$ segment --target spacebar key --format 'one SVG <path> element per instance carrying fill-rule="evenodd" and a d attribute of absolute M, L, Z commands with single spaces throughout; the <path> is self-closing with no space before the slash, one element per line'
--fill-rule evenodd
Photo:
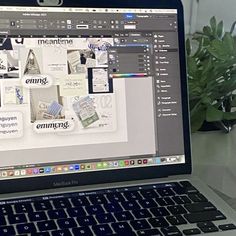
<path fill-rule="evenodd" d="M 201 222 L 212 221 L 223 220 L 227 218 L 219 211 L 203 211 L 205 212 L 201 212 L 189 214 L 185 214 L 184 216 L 188 221 L 190 223 L 196 223 Z"/>

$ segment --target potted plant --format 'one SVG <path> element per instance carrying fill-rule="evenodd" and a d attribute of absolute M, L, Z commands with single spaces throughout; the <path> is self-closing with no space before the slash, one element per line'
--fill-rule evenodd
<path fill-rule="evenodd" d="M 234 109 L 236 106 L 236 95 L 234 94 L 236 89 L 236 38 L 233 34 L 236 22 L 233 24 L 230 32 L 224 32 L 223 21 L 218 23 L 215 17 L 212 17 L 210 21 L 210 25 L 203 28 L 202 32 L 197 32 L 191 39 L 187 39 L 186 44 L 188 72 L 189 93 L 190 101 L 191 123 L 192 132 L 202 129 L 204 129 L 204 125 L 211 126 L 211 127 L 221 129 L 226 132 L 229 132 L 236 123 L 236 113 Z"/>

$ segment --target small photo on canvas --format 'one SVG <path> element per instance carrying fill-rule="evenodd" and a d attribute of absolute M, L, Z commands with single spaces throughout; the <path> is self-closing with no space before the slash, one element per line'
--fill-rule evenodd
<path fill-rule="evenodd" d="M 20 53 L 21 69 L 22 75 L 38 74 L 42 74 L 43 73 L 42 68 L 42 51 L 38 48 L 22 48 L 20 49 Z"/>
<path fill-rule="evenodd" d="M 52 86 L 52 87 L 45 89 L 31 89 L 30 92 L 31 113 L 31 122 L 33 123 L 38 120 L 48 120 L 61 119 L 65 119 L 64 110 L 63 98 L 60 95 L 59 86 Z"/>
<path fill-rule="evenodd" d="M 87 72 L 87 68 L 96 66 L 96 58 L 95 54 L 92 50 L 86 49 L 81 49 L 83 50 L 77 49 L 75 50 L 68 50 L 67 52 L 68 70 L 68 74 L 72 74 L 85 73 Z"/>

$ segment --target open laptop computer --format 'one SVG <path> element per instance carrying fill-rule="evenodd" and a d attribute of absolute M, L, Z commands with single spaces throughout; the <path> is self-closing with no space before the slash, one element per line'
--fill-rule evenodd
<path fill-rule="evenodd" d="M 0 76 L 0 235 L 142 235 L 171 236 L 204 234 L 208 235 L 236 235 L 235 225 L 236 219 L 235 213 L 207 187 L 198 180 L 191 177 L 191 161 L 184 37 L 183 9 L 180 0 L 134 1 L 84 0 L 78 1 L 60 0 L 42 1 L 1 1 L 0 12 Z"/>

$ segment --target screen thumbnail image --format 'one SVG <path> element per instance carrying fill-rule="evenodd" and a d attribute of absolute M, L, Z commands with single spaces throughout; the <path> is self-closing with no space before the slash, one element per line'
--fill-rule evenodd
<path fill-rule="evenodd" d="M 64 110 L 63 99 L 60 95 L 59 90 L 59 86 L 52 86 L 52 87 L 45 89 L 30 89 L 30 93 L 31 113 L 31 122 L 33 123 L 38 120 L 48 120 L 61 119 L 65 119 L 65 115 L 63 113 Z"/>
<path fill-rule="evenodd" d="M 86 49 L 79 49 L 77 50 L 69 50 L 67 51 L 68 69 L 69 74 L 84 73 L 86 72 L 85 66 L 88 67 L 95 67 L 96 65 L 96 58 L 95 54 L 92 50 Z"/>
<path fill-rule="evenodd" d="M 29 74 L 41 74 L 41 72 L 38 61 L 36 54 L 33 49 L 29 49 L 26 61 L 24 68 L 24 72 L 23 73 L 24 75 Z"/>
<path fill-rule="evenodd" d="M 0 51 L 0 79 L 6 79 L 15 78 L 19 78 L 19 66 L 18 55 L 16 51 L 12 50 L 3 50 L 5 51 Z"/>

